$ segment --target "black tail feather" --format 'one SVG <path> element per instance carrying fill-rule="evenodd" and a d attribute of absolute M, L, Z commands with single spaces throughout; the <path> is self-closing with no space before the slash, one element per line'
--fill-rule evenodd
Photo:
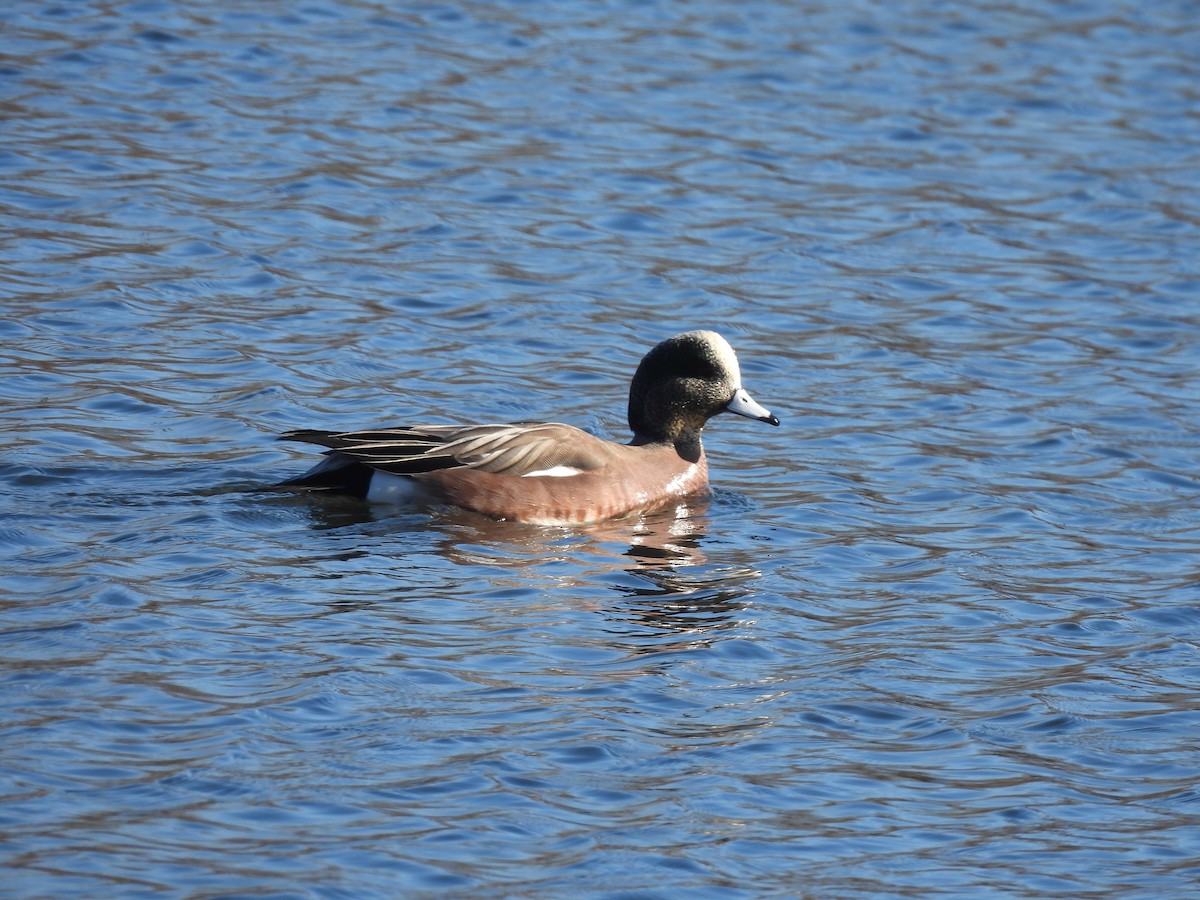
<path fill-rule="evenodd" d="M 281 488 L 294 488 L 343 494 L 366 499 L 374 472 L 369 466 L 346 459 L 344 465 L 339 466 L 327 460 L 309 472 L 294 478 L 280 482 L 274 487 Z"/>

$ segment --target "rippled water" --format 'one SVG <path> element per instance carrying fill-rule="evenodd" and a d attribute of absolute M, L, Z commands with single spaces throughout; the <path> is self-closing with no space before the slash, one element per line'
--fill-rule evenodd
<path fill-rule="evenodd" d="M 2 308 L 0 851 L 7 896 L 1013 896 L 1186 896 L 1200 879 L 1197 680 L 1200 675 L 1200 371 L 1200 22 L 1194 2 L 932 3 L 472 3 L 16 2 L 0 13 Z M 513 525 L 444 510 L 399 510 L 246 491 L 310 465 L 312 450 L 274 443 L 278 431 L 416 421 L 557 419 L 621 439 L 627 380 L 643 350 L 673 331 L 718 327 L 739 350 L 749 389 L 784 420 L 779 430 L 725 417 L 708 432 L 715 492 L 682 521 L 660 515 L 576 531 Z"/>

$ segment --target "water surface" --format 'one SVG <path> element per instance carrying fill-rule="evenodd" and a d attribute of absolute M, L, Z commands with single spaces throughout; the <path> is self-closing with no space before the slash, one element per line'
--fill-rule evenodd
<path fill-rule="evenodd" d="M 1200 877 L 1196 745 L 1200 578 L 1200 372 L 1200 26 L 1193 3 L 669 3 L 186 3 L 21 1 L 2 12 L 0 330 L 0 679 L 0 851 L 11 896 L 349 897 L 1186 896 Z M 538 529 L 441 509 L 401 510 L 249 491 L 309 466 L 313 449 L 274 442 L 289 427 L 350 428 L 405 422 L 564 420 L 621 441 L 627 381 L 642 353 L 664 336 L 693 327 L 717 327 L 739 351 L 748 389 L 784 421 L 779 430 L 724 416 L 706 434 L 715 490 L 687 510 L 581 529 Z"/>

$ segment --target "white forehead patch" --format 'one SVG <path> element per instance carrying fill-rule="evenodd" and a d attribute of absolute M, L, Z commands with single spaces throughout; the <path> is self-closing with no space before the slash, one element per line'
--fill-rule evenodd
<path fill-rule="evenodd" d="M 741 387 L 742 383 L 739 364 L 733 349 L 729 344 L 720 334 L 710 331 L 701 332 L 713 348 L 714 354 L 720 366 L 728 372 L 732 382 L 737 387 Z"/>

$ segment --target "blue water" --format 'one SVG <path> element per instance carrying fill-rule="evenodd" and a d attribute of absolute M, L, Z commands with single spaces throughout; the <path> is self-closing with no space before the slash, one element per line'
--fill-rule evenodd
<path fill-rule="evenodd" d="M 14 897 L 1185 897 L 1199 880 L 1200 668 L 1200 22 L 1194 2 L 819 3 L 463 3 L 17 2 L 0 11 L 0 218 L 0 680 L 0 893 Z M 665 336 L 697 326 L 720 329 L 739 352 L 747 388 L 784 421 L 779 430 L 724 416 L 706 434 L 714 488 L 683 520 L 662 514 L 578 530 L 520 526 L 444 509 L 398 509 L 249 491 L 309 467 L 314 449 L 274 442 L 279 431 L 420 422 L 560 420 L 622 441 L 627 382 L 642 353 Z"/>

